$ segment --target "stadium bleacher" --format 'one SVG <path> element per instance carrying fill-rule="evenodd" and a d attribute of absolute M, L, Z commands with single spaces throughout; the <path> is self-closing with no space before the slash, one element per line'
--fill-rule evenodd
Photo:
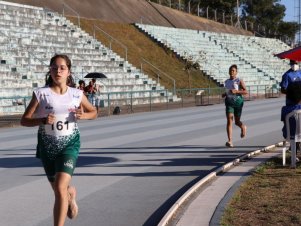
<path fill-rule="evenodd" d="M 43 86 L 45 82 L 45 75 L 48 70 L 49 59 L 56 53 L 68 54 L 72 61 L 73 66 L 72 71 L 76 81 L 82 79 L 90 72 L 103 72 L 108 78 L 98 81 L 102 88 L 101 98 L 103 106 L 138 104 L 158 103 L 170 101 L 179 101 L 180 99 L 157 82 L 151 79 L 145 74 L 108 48 L 60 14 L 45 8 L 0 1 L 0 41 L 1 45 L 0 62 L 1 83 L 0 115 L 22 113 L 32 93 L 33 89 Z M 274 54 L 291 48 L 279 40 L 233 34 L 141 24 L 136 24 L 137 27 L 159 43 L 170 49 L 182 58 L 198 64 L 201 71 L 221 86 L 228 77 L 228 69 L 231 64 L 237 64 L 239 69 L 239 75 L 245 82 L 251 92 L 264 93 L 269 88 L 273 89 L 279 85 L 282 73 L 288 69 L 287 63 L 283 60 L 277 59 Z"/>
<path fill-rule="evenodd" d="M 0 115 L 23 113 L 28 100 L 31 95 L 34 88 L 41 87 L 45 84 L 45 74 L 47 73 L 50 59 L 56 53 L 66 54 L 72 59 L 72 73 L 77 81 L 90 72 L 103 72 L 107 77 L 107 79 L 102 79 L 100 83 L 103 87 L 101 95 L 104 106 L 119 105 L 127 104 L 130 98 L 132 104 L 146 104 L 150 102 L 157 103 L 169 101 L 178 101 L 177 97 L 170 93 L 162 86 L 108 48 L 65 18 L 61 15 L 43 8 L 0 1 L 0 41 L 1 45 L 0 60 L 1 86 L 0 97 Z"/>
<path fill-rule="evenodd" d="M 287 50 L 291 47 L 276 39 L 262 38 L 250 36 L 238 35 L 186 29 L 174 28 L 142 24 L 136 24 L 137 27 L 161 44 L 172 50 L 183 58 L 198 63 L 202 71 L 217 82 L 222 85 L 228 77 L 227 71 L 230 65 L 237 64 L 239 71 L 239 76 L 245 81 L 246 85 L 251 87 L 260 86 L 263 88 L 258 92 L 265 92 L 267 87 L 276 87 L 281 80 L 281 76 L 285 70 L 289 70 L 286 62 L 275 57 L 274 54 Z"/>

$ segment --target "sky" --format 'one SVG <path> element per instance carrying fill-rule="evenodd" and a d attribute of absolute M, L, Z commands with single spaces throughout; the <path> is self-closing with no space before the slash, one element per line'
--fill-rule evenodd
<path fill-rule="evenodd" d="M 285 11 L 286 17 L 285 15 L 284 21 L 291 22 L 289 21 L 293 21 L 297 22 L 298 20 L 297 16 L 298 16 L 297 10 L 299 5 L 299 0 L 281 0 L 280 3 L 286 7 L 286 13 Z"/>

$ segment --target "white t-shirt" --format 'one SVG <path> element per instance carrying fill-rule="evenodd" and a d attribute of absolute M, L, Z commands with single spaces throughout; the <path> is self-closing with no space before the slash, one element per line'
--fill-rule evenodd
<path fill-rule="evenodd" d="M 45 130 L 45 134 L 56 137 L 61 136 L 67 136 L 72 134 L 77 127 L 76 119 L 75 114 L 75 110 L 80 107 L 81 102 L 83 93 L 81 90 L 74 88 L 68 87 L 66 93 L 62 94 L 58 94 L 52 91 L 48 86 L 44 88 L 40 88 L 34 91 L 34 93 L 39 103 L 38 108 L 35 113 L 37 118 L 47 117 L 48 113 L 53 113 L 55 116 L 55 121 L 53 125 L 43 125 Z"/>

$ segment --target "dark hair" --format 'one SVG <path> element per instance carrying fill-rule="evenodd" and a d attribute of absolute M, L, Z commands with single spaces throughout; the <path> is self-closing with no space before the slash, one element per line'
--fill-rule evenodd
<path fill-rule="evenodd" d="M 301 81 L 297 81 L 292 83 L 288 86 L 287 91 L 287 93 L 286 94 L 288 99 L 292 101 L 296 104 L 298 104 L 301 100 Z"/>
<path fill-rule="evenodd" d="M 229 67 L 229 73 L 233 67 L 234 68 L 237 70 L 238 68 L 236 64 L 234 64 Z"/>
<path fill-rule="evenodd" d="M 290 64 L 289 62 L 290 65 L 298 64 L 298 62 L 294 60 L 290 60 Z"/>
<path fill-rule="evenodd" d="M 71 72 L 71 62 L 70 58 L 66 55 L 62 54 L 56 54 L 51 58 L 49 67 L 51 67 L 54 63 L 57 60 L 55 59 L 61 58 L 65 60 L 66 62 L 66 64 L 70 72 L 70 74 L 67 79 L 67 85 L 71 87 L 75 87 L 76 86 L 73 78 Z M 45 85 L 47 86 L 51 86 L 53 85 L 53 81 L 50 72 L 50 68 L 46 75 L 46 79 L 45 77 L 46 82 Z"/>
<path fill-rule="evenodd" d="M 84 84 L 85 86 L 85 81 L 83 80 L 79 80 L 78 84 L 79 82 L 79 85 Z"/>

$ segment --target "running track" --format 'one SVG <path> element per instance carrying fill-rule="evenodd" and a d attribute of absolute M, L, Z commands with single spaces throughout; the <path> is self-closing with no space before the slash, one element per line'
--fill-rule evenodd
<path fill-rule="evenodd" d="M 250 101 L 245 103 L 242 120 L 248 125 L 247 138 L 240 139 L 240 128 L 234 127 L 234 140 L 235 148 L 229 149 L 224 147 L 226 139 L 224 104 L 189 108 L 165 111 L 106 117 L 91 121 L 83 121 L 79 123 L 82 139 L 82 148 L 77 167 L 72 182 L 78 189 L 78 202 L 80 210 L 78 218 L 72 221 L 67 220 L 66 225 L 81 226 L 127 226 L 156 225 L 177 199 L 192 185 L 198 180 L 225 163 L 246 152 L 277 143 L 282 140 L 281 132 L 280 109 L 284 102 L 283 97 L 264 100 Z M 30 128 L 21 127 L 0 130 L 0 225 L 11 226 L 52 226 L 52 215 L 53 195 L 40 163 L 35 157 L 36 134 L 37 128 Z"/>

